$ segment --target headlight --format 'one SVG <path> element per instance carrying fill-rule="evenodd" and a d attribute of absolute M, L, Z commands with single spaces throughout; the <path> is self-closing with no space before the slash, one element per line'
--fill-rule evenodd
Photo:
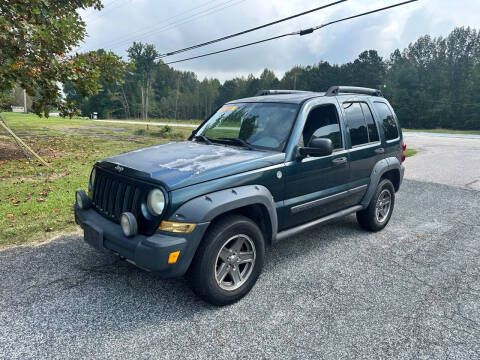
<path fill-rule="evenodd" d="M 90 208 L 92 204 L 90 199 L 87 195 L 84 190 L 80 190 L 76 191 L 76 202 L 81 209 L 86 209 Z"/>
<path fill-rule="evenodd" d="M 88 195 L 91 196 L 92 196 L 96 173 L 96 169 L 94 168 L 91 173 L 89 182 L 88 187 Z"/>
<path fill-rule="evenodd" d="M 148 209 L 152 214 L 156 216 L 161 215 L 164 209 L 165 205 L 165 197 L 163 193 L 160 189 L 153 189 L 149 194 L 147 200 L 147 205 Z"/>
<path fill-rule="evenodd" d="M 92 188 L 95 182 L 96 170 L 95 168 L 94 168 L 91 173 L 90 181 Z"/>

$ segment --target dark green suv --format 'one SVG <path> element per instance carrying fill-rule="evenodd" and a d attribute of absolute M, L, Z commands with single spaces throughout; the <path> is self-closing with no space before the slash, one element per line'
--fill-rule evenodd
<path fill-rule="evenodd" d="M 154 146 L 111 157 L 95 164 L 91 174 L 87 192 L 79 190 L 76 194 L 75 220 L 84 230 L 85 241 L 100 251 L 112 251 L 143 269 L 157 272 L 166 278 L 186 275 L 195 293 L 207 301 L 219 305 L 232 303 L 243 297 L 254 285 L 262 270 L 266 246 L 332 219 L 355 213 L 361 228 L 378 232 L 389 222 L 394 206 L 395 194 L 402 183 L 405 146 L 397 119 L 391 106 L 378 90 L 336 86 L 323 93 L 278 90 L 261 92 L 258 96 L 229 102 L 197 128 L 187 141 Z"/>

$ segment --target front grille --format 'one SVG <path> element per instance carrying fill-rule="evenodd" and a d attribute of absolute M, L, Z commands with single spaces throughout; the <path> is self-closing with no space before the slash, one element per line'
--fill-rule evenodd
<path fill-rule="evenodd" d="M 93 196 L 93 202 L 98 212 L 102 213 L 105 216 L 119 222 L 120 216 L 123 212 L 132 212 L 138 220 L 141 213 L 141 202 L 143 193 L 141 188 L 130 183 L 122 178 L 103 171 L 97 168 L 96 173 Z"/>

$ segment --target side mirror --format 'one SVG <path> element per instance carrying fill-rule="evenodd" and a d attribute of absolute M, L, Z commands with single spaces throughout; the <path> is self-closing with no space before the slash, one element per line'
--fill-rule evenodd
<path fill-rule="evenodd" d="M 331 139 L 321 138 L 316 138 L 311 140 L 308 147 L 303 147 L 299 148 L 299 152 L 302 157 L 310 156 L 313 157 L 322 157 L 331 155 L 333 152 L 333 147 Z"/>

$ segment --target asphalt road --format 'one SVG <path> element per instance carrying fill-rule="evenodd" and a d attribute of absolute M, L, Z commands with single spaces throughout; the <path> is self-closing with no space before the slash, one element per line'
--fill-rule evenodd
<path fill-rule="evenodd" d="M 456 135 L 452 135 L 448 137 L 444 134 L 427 135 L 420 133 L 404 133 L 406 142 L 408 147 L 420 151 L 417 155 L 408 159 L 406 177 L 410 179 L 421 181 L 438 183 L 466 188 L 476 190 L 480 190 L 480 136 L 470 135 L 465 135 L 461 138 Z"/>
<path fill-rule="evenodd" d="M 164 126 L 168 125 L 169 126 L 180 127 L 191 128 L 193 129 L 198 127 L 198 125 L 192 124 L 175 123 L 159 122 L 148 122 L 142 121 L 122 120 L 95 120 L 99 122 L 111 123 L 128 124 L 143 125 L 160 126 Z"/>
<path fill-rule="evenodd" d="M 438 146 L 406 138 L 409 144 L 425 152 L 407 160 L 407 177 L 398 196 L 394 216 L 385 231 L 373 234 L 362 231 L 351 216 L 284 241 L 268 250 L 264 273 L 250 294 L 240 302 L 229 307 L 215 308 L 197 299 L 182 280 L 162 280 L 110 255 L 97 253 L 88 247 L 78 235 L 65 236 L 45 245 L 10 249 L 0 253 L 0 357 L 7 359 L 48 358 L 173 358 L 216 358 L 373 359 L 377 358 L 414 359 L 479 359 L 480 354 L 480 192 L 463 183 L 461 187 L 435 183 L 425 174 L 418 173 L 418 163 Z M 443 157 L 431 171 L 439 171 L 439 179 L 449 179 L 440 176 L 443 170 L 468 159 L 463 156 Z M 468 161 L 480 164 L 480 153 L 472 152 Z M 418 176 L 424 181 L 410 180 Z"/>

